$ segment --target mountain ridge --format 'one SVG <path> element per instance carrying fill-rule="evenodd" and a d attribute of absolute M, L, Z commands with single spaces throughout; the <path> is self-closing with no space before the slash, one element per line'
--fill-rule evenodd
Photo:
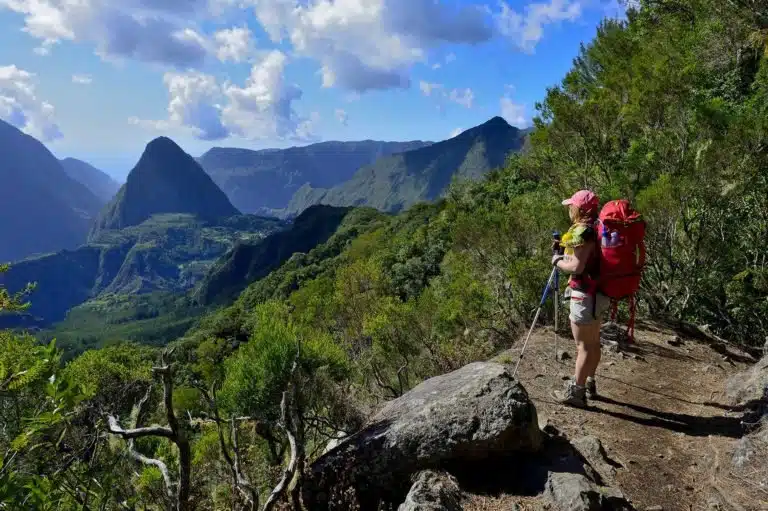
<path fill-rule="evenodd" d="M 347 180 L 362 166 L 373 162 L 380 157 L 433 144 L 427 141 L 390 142 L 368 139 L 360 141 L 327 141 L 305 146 L 296 146 L 284 149 L 272 149 L 252 150 L 248 149 L 215 147 L 198 157 L 197 161 L 227 195 L 235 206 L 247 213 L 269 214 L 274 210 L 285 209 L 297 190 L 308 183 L 316 187 L 334 186 Z"/>
<path fill-rule="evenodd" d="M 43 143 L 6 122 L 0 120 L 0 154 L 14 155 L 14 158 L 4 158 L 0 165 L 0 218 L 13 220 L 0 222 L 0 261 L 13 261 L 36 254 L 42 254 L 66 248 L 73 249 L 85 242 L 90 225 L 103 203 L 85 186 L 68 175 L 59 161 Z"/>
<path fill-rule="evenodd" d="M 82 160 L 70 157 L 59 160 L 65 172 L 71 177 L 85 186 L 96 196 L 102 200 L 104 204 L 110 201 L 118 191 L 121 185 L 105 172 Z"/>
<path fill-rule="evenodd" d="M 423 147 L 385 157 L 359 169 L 349 181 L 328 189 L 316 188 L 304 185 L 295 193 L 286 209 L 280 212 L 277 216 L 292 217 L 313 204 L 324 204 L 336 206 L 370 206 L 387 212 L 396 212 L 423 201 L 432 201 L 441 196 L 455 177 L 466 179 L 479 179 L 487 172 L 502 165 L 509 153 L 522 150 L 528 132 L 512 126 L 498 115 L 489 120 L 452 138 Z"/>

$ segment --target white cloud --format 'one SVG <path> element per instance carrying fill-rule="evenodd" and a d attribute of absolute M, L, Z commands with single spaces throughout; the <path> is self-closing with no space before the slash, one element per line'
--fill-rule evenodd
<path fill-rule="evenodd" d="M 336 109 L 335 112 L 336 119 L 338 120 L 341 125 L 347 126 L 348 124 L 348 115 L 346 111 L 342 109 Z"/>
<path fill-rule="evenodd" d="M 222 112 L 225 123 L 235 133 L 246 138 L 306 138 L 308 129 L 313 123 L 312 119 L 299 118 L 293 108 L 293 102 L 301 98 L 303 92 L 297 85 L 285 83 L 284 70 L 287 60 L 287 55 L 275 49 L 253 67 L 244 87 L 228 84 L 224 85 L 224 93 L 229 102 Z"/>
<path fill-rule="evenodd" d="M 180 128 L 191 130 L 196 137 L 205 140 L 216 140 L 234 136 L 250 139 L 275 139 L 308 140 L 313 138 L 314 125 L 319 121 L 319 114 L 314 113 L 308 118 L 300 117 L 294 110 L 293 103 L 301 98 L 302 90 L 295 85 L 286 83 L 284 79 L 284 69 L 288 58 L 282 52 L 275 50 L 253 65 L 249 76 L 242 87 L 229 82 L 220 85 L 213 76 L 195 71 L 180 73 L 166 73 L 165 80 L 170 96 L 167 120 L 145 120 L 134 118 L 129 119 L 129 123 L 146 128 L 163 131 Z"/>
<path fill-rule="evenodd" d="M 293 0 L 259 0 L 256 4 L 256 15 L 274 42 L 289 39 L 298 54 L 316 59 L 321 65 L 322 84 L 327 87 L 337 86 L 359 92 L 409 86 L 408 70 L 414 63 L 425 61 L 428 50 L 443 43 L 477 43 L 489 40 L 494 35 L 486 12 L 475 6 L 454 7 L 430 0 L 310 0 L 296 4 Z"/>
<path fill-rule="evenodd" d="M 577 0 L 549 0 L 549 3 L 534 3 L 526 6 L 524 16 L 513 9 L 505 2 L 501 2 L 501 10 L 496 16 L 496 23 L 499 33 L 508 38 L 521 49 L 528 52 L 532 52 L 543 36 L 545 25 L 566 21 L 574 21 L 581 16 L 582 4 Z"/>
<path fill-rule="evenodd" d="M 443 66 L 442 65 L 441 63 L 436 63 L 432 65 L 432 69 L 435 70 L 439 69 Z"/>
<path fill-rule="evenodd" d="M 507 96 L 505 96 L 500 99 L 500 104 L 501 116 L 506 119 L 509 124 L 522 129 L 528 127 L 530 123 L 527 117 L 526 106 L 522 104 L 515 103 L 512 99 Z"/>
<path fill-rule="evenodd" d="M 472 108 L 474 100 L 474 93 L 470 88 L 460 89 L 445 90 L 443 85 L 438 83 L 432 83 L 422 80 L 419 84 L 420 90 L 424 96 L 434 96 L 440 101 L 448 101 L 453 102 L 468 108 Z"/>
<path fill-rule="evenodd" d="M 449 136 L 451 138 L 453 138 L 457 136 L 463 132 L 464 130 L 461 128 L 457 128 L 453 130 L 452 130 Z"/>
<path fill-rule="evenodd" d="M 92 82 L 92 78 L 87 75 L 83 75 L 76 74 L 72 75 L 72 82 L 76 84 L 86 85 L 90 85 Z"/>
<path fill-rule="evenodd" d="M 62 136 L 59 128 L 54 119 L 54 107 L 36 96 L 35 85 L 33 81 L 35 75 L 19 68 L 14 65 L 0 67 L 0 118 L 29 134 L 44 141 L 52 141 Z"/>
<path fill-rule="evenodd" d="M 214 40 L 218 46 L 216 52 L 218 59 L 224 62 L 228 61 L 237 62 L 241 62 L 248 59 L 252 54 L 254 50 L 253 45 L 253 33 L 246 27 L 237 27 L 218 31 L 214 35 Z"/>
<path fill-rule="evenodd" d="M 463 106 L 467 108 L 472 108 L 474 100 L 474 93 L 470 88 L 466 88 L 462 90 L 458 89 L 452 89 L 448 95 L 449 100 Z"/>
<path fill-rule="evenodd" d="M 25 31 L 41 41 L 42 45 L 34 51 L 42 55 L 47 53 L 53 45 L 63 40 L 91 42 L 98 53 L 106 58 L 122 57 L 183 67 L 201 64 L 210 50 L 209 44 L 193 23 L 197 16 L 206 12 L 210 6 L 208 0 L 0 0 L 0 6 L 24 15 Z"/>

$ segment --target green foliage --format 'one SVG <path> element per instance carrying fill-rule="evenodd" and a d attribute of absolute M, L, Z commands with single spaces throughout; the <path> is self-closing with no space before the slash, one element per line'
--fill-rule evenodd
<path fill-rule="evenodd" d="M 146 387 L 151 381 L 151 367 L 157 356 L 156 351 L 151 348 L 135 344 L 122 343 L 103 348 L 99 350 L 90 350 L 68 363 L 63 372 L 63 377 L 77 383 L 84 398 L 91 399 L 100 394 L 111 396 L 120 396 L 127 391 L 128 387 L 139 385 Z"/>
<path fill-rule="evenodd" d="M 329 336 L 294 324 L 285 305 L 272 301 L 258 306 L 248 320 L 251 333 L 248 343 L 244 344 L 225 364 L 225 377 L 220 394 L 222 406 L 233 413 L 249 415 L 274 420 L 277 415 L 281 394 L 285 386 L 294 359 L 300 344 L 299 368 L 304 375 L 311 377 L 322 370 L 335 379 L 341 379 L 346 371 L 346 355 Z"/>

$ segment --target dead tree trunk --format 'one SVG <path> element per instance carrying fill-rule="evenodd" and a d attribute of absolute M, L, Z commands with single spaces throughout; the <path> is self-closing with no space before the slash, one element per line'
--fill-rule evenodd
<path fill-rule="evenodd" d="M 132 457 L 143 464 L 154 466 L 159 469 L 163 477 L 167 494 L 177 511 L 187 511 L 191 510 L 190 499 L 190 480 L 191 460 L 190 445 L 188 439 L 175 414 L 173 407 L 173 389 L 172 366 L 167 362 L 166 358 L 172 351 L 162 353 L 161 366 L 152 368 L 153 374 L 159 375 L 163 384 L 163 396 L 168 426 L 160 426 L 138 427 L 144 411 L 144 406 L 150 397 L 150 390 L 137 404 L 132 421 L 131 429 L 124 429 L 120 426 L 117 418 L 113 416 L 108 416 L 109 432 L 119 436 L 128 441 L 128 450 Z M 167 466 L 162 460 L 149 458 L 138 452 L 135 447 L 135 439 L 148 436 L 156 436 L 166 438 L 175 444 L 179 452 L 179 481 L 173 482 Z"/>

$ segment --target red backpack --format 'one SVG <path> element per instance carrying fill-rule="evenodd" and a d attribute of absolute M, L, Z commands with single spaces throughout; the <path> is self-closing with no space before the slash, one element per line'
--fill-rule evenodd
<path fill-rule="evenodd" d="M 635 295 L 638 290 L 646 261 L 646 250 L 644 241 L 646 225 L 640 213 L 633 209 L 627 200 L 614 200 L 605 204 L 600 212 L 597 225 L 600 247 L 600 267 L 597 285 L 598 290 L 613 300 L 612 321 L 616 316 L 617 302 L 623 299 L 629 299 L 630 309 L 630 321 L 627 334 L 632 341 L 634 334 L 635 304 Z"/>

